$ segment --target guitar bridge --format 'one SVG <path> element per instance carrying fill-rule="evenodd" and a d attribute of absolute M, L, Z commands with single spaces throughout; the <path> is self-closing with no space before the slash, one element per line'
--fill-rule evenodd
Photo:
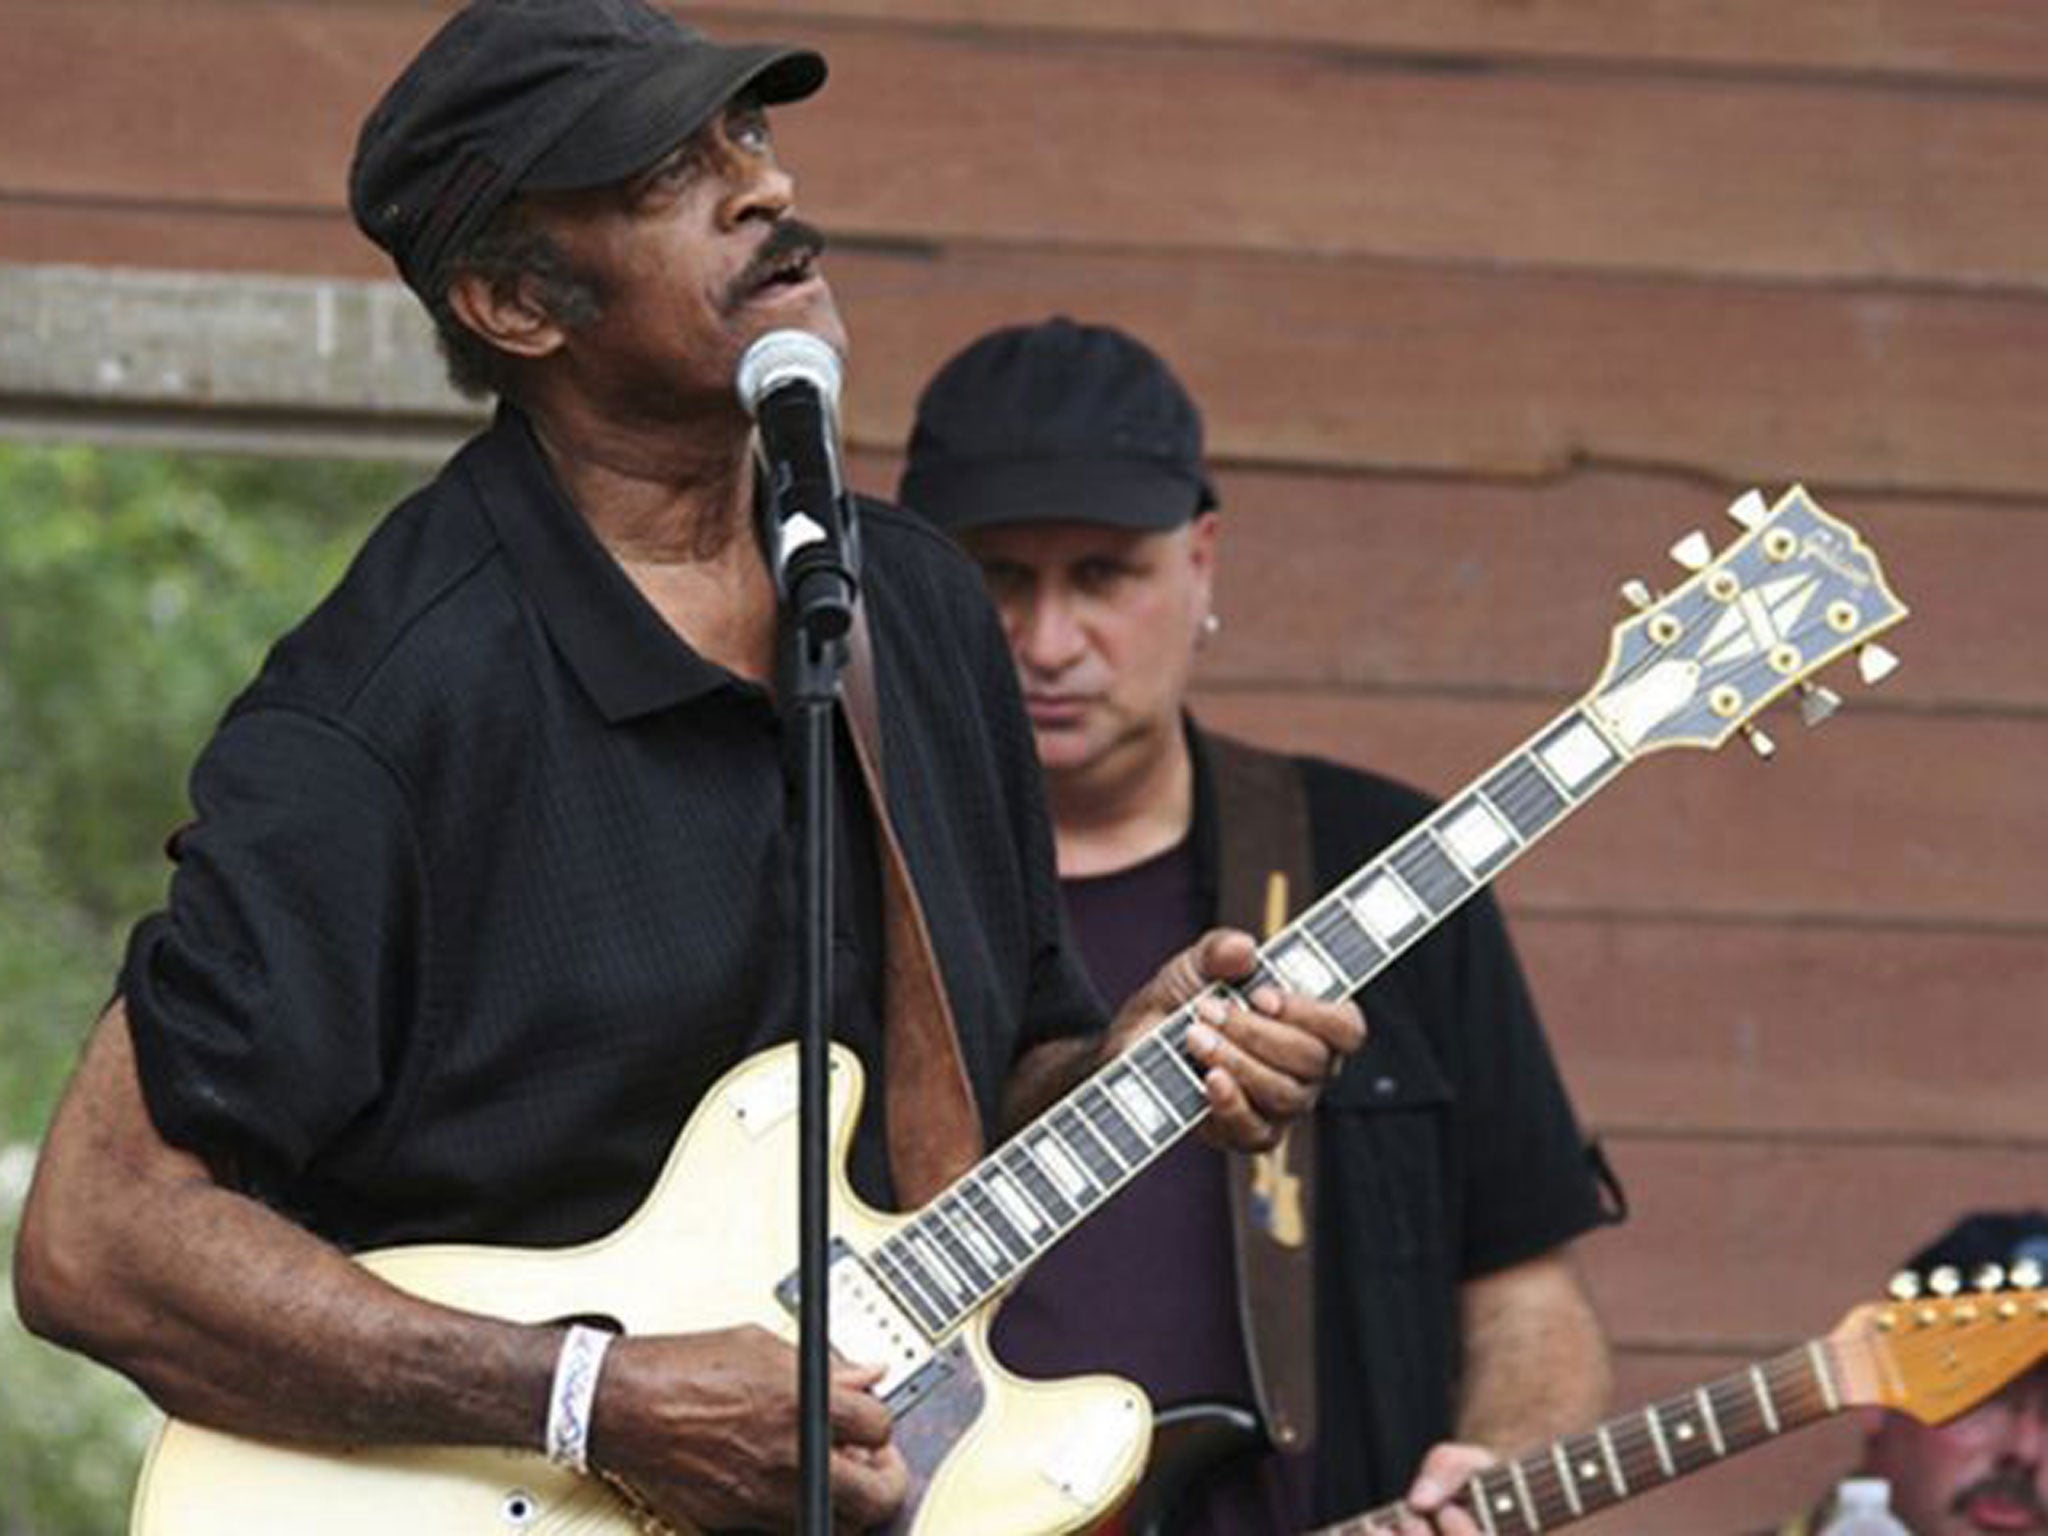
<path fill-rule="evenodd" d="M 830 1245 L 828 1307 L 830 1334 L 834 1350 L 847 1360 L 880 1367 L 884 1374 L 872 1389 L 898 1418 L 957 1368 L 961 1345 L 937 1350 L 909 1314 L 874 1276 L 861 1255 L 842 1239 L 834 1237 Z M 776 1286 L 776 1298 L 794 1319 L 801 1301 L 800 1274 L 792 1272 Z"/>

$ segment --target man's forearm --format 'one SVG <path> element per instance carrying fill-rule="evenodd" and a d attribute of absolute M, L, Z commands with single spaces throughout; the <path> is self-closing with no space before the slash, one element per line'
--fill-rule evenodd
<path fill-rule="evenodd" d="M 142 1102 L 125 1015 L 118 1002 L 101 1021 L 52 1127 L 20 1231 L 15 1279 L 23 1321 L 36 1331 L 126 1373 L 169 1413 L 222 1429 L 286 1439 L 539 1445 L 557 1338 L 553 1332 L 444 1309 L 399 1291 L 314 1236 L 213 1181 L 200 1161 L 161 1142 Z"/>
<path fill-rule="evenodd" d="M 1457 1438 L 1504 1454 L 1593 1425 L 1605 1408 L 1611 1386 L 1611 1371 L 1603 1331 L 1568 1253 L 1561 1250 L 1466 1283 L 1461 1289 L 1465 1360 L 1456 1431 Z"/>
<path fill-rule="evenodd" d="M 1017 1061 L 1004 1091 L 1002 1135 L 1008 1135 L 1032 1119 L 1108 1059 L 1108 1035 L 1090 1035 L 1046 1042 L 1029 1051 Z"/>

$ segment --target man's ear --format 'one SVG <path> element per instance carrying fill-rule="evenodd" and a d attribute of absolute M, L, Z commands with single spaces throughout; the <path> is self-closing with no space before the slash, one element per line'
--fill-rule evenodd
<path fill-rule="evenodd" d="M 458 321 L 491 345 L 515 357 L 532 360 L 553 354 L 565 341 L 566 331 L 537 298 L 531 282 L 521 278 L 495 279 L 463 271 L 452 279 L 447 290 L 448 305 Z"/>

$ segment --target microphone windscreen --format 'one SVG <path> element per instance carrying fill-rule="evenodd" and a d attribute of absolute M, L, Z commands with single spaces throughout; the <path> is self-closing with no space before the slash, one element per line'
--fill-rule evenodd
<path fill-rule="evenodd" d="M 829 411 L 836 415 L 844 367 L 835 348 L 809 331 L 782 328 L 761 335 L 748 347 L 739 364 L 736 377 L 737 394 L 750 415 L 756 415 L 762 401 L 776 389 L 794 381 L 808 384 L 817 391 Z"/>

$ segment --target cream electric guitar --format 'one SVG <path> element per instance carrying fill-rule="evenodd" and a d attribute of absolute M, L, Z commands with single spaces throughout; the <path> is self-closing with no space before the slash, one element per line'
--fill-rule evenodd
<path fill-rule="evenodd" d="M 1088 1079 L 914 1215 L 886 1215 L 860 1203 L 842 1174 L 862 1087 L 853 1055 L 834 1049 L 831 1328 L 835 1350 L 886 1369 L 876 1389 L 892 1409 L 914 1487 L 894 1536 L 1043 1536 L 1090 1526 L 1139 1478 L 1151 1438 L 1149 1405 L 1135 1386 L 1104 1376 L 1035 1384 L 1010 1375 L 993 1358 L 986 1339 L 997 1296 L 1043 1252 L 1205 1117 L 1207 1101 L 1184 1046 L 1191 1004 Z M 1357 990 L 1635 759 L 1662 747 L 1716 747 L 1778 696 L 1854 647 L 1872 679 L 1892 662 L 1870 639 L 1906 614 L 1860 537 L 1795 489 L 1768 510 L 1753 492 L 1731 509 L 1749 530 L 1716 558 L 1695 534 L 1673 551 L 1695 573 L 1616 627 L 1600 682 L 1520 748 L 1262 946 L 1252 986 L 1275 975 L 1296 990 L 1333 999 Z M 785 1046 L 740 1063 L 699 1104 L 644 1205 L 611 1235 L 562 1251 L 426 1245 L 367 1254 L 361 1262 L 402 1289 L 453 1306 L 527 1322 L 603 1317 L 634 1333 L 707 1331 L 751 1323 L 795 1337 L 796 1052 Z M 132 1518 L 134 1536 L 316 1536 L 323 1531 L 431 1531 L 440 1536 L 624 1536 L 645 1518 L 607 1482 L 561 1471 L 533 1453 L 469 1448 L 298 1448 L 227 1436 L 172 1421 L 144 1467 Z"/>

